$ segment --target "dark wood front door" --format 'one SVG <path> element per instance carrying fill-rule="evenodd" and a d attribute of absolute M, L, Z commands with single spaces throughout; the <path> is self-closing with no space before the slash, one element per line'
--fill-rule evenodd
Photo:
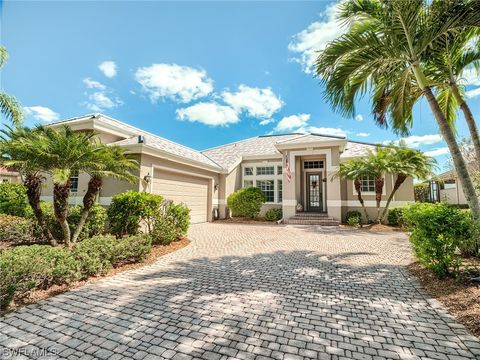
<path fill-rule="evenodd" d="M 306 173 L 306 187 L 307 207 L 306 211 L 313 212 L 323 212 L 323 192 L 322 173 Z"/>

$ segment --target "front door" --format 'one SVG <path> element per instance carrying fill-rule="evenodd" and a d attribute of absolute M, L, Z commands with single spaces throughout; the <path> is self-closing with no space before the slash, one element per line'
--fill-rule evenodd
<path fill-rule="evenodd" d="M 306 183 L 307 211 L 312 212 L 319 212 L 323 211 L 323 207 L 322 174 L 320 173 L 306 173 Z"/>

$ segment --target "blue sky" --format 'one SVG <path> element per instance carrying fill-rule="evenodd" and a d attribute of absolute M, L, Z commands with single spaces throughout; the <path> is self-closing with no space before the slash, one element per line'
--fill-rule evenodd
<path fill-rule="evenodd" d="M 356 118 L 344 118 L 333 112 L 322 96 L 322 88 L 310 72 L 310 65 L 316 49 L 343 32 L 333 19 L 335 3 L 323 1 L 203 2 L 99 2 L 17 2 L 7 1 L 2 3 L 1 44 L 9 49 L 10 59 L 2 71 L 2 88 L 19 99 L 27 111 L 29 124 L 66 118 L 94 112 L 100 112 L 197 149 L 203 149 L 252 136 L 273 133 L 308 131 L 339 135 L 345 134 L 351 139 L 369 142 L 379 142 L 398 139 L 391 131 L 376 128 L 370 116 L 368 101 L 358 101 Z M 415 110 L 415 126 L 406 143 L 438 156 L 441 165 L 446 159 L 445 149 L 428 106 L 422 103 Z M 480 111 L 480 79 L 469 75 L 470 104 L 475 117 Z M 467 135 L 467 129 L 460 114 L 458 124 L 459 135 Z"/>

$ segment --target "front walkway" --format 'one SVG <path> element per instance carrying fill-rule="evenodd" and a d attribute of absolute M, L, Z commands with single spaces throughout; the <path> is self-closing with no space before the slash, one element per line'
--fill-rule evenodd
<path fill-rule="evenodd" d="M 194 242 L 189 246 L 166 256 L 153 265 L 105 279 L 27 307 L 2 319 L 0 330 L 1 357 L 92 359 L 189 359 L 193 357 L 208 359 L 232 358 L 247 359 L 304 359 L 462 359 L 480 357 L 480 343 L 452 318 L 435 302 L 427 299 L 402 266 L 412 260 L 406 235 L 396 232 L 380 234 L 308 227 L 219 224 L 194 225 L 189 233 Z"/>

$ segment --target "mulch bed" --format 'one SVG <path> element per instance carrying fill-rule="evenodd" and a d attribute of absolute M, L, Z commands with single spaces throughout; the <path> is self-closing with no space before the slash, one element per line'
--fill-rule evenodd
<path fill-rule="evenodd" d="M 413 263 L 408 266 L 409 271 L 416 276 L 422 286 L 430 296 L 440 301 L 456 319 L 475 335 L 480 337 L 480 283 L 476 282 L 470 281 L 471 277 L 480 276 L 480 259 L 466 259 L 463 264 L 468 266 L 455 278 L 451 277 L 441 278 L 437 277 L 434 273 L 424 268 L 418 263 Z M 472 269 L 479 271 L 476 275 Z"/>
<path fill-rule="evenodd" d="M 45 290 L 38 290 L 32 291 L 30 295 L 18 302 L 16 302 L 6 310 L 1 310 L 0 315 L 10 312 L 29 304 L 35 303 L 39 301 L 68 291 L 99 280 L 103 278 L 112 276 L 122 272 L 135 269 L 140 268 L 153 263 L 160 257 L 178 250 L 192 243 L 189 239 L 185 238 L 165 246 L 163 245 L 156 245 L 152 246 L 152 250 L 148 257 L 143 262 L 126 264 L 117 267 L 112 269 L 106 274 L 97 276 L 93 276 L 85 280 L 61 285 L 55 285 Z"/>
<path fill-rule="evenodd" d="M 347 224 L 341 224 L 340 227 L 350 229 L 354 229 L 370 231 L 376 231 L 380 232 L 387 231 L 402 231 L 404 230 L 400 227 L 381 224 L 372 224 L 364 225 L 360 227 L 351 226 Z"/>

